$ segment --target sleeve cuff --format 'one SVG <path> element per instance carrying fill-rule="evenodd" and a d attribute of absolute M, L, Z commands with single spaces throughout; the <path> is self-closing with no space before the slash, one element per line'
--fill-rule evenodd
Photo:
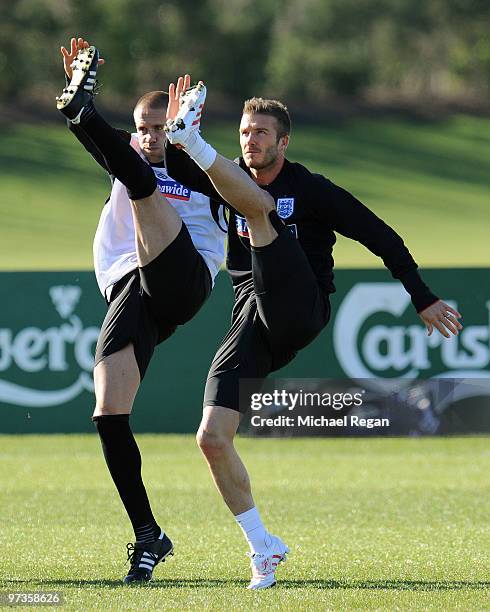
<path fill-rule="evenodd" d="M 439 297 L 432 293 L 430 289 L 423 281 L 417 269 L 415 267 L 399 278 L 407 292 L 410 294 L 412 302 L 418 314 L 419 313 L 439 300 Z"/>

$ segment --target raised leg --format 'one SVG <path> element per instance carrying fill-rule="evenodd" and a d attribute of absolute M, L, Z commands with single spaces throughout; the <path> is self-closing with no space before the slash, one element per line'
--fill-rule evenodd
<path fill-rule="evenodd" d="M 206 171 L 216 189 L 221 196 L 246 218 L 249 231 L 251 245 L 259 247 L 268 245 L 277 237 L 277 233 L 270 221 L 269 213 L 275 209 L 274 199 L 264 190 L 254 183 L 252 179 L 235 163 L 217 153 L 215 161 Z"/>

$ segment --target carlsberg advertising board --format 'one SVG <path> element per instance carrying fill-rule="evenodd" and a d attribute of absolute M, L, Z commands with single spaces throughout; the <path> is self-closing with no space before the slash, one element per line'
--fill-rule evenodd
<path fill-rule="evenodd" d="M 425 378 L 440 377 L 473 379 L 490 377 L 490 271 L 485 269 L 424 270 L 424 278 L 434 292 L 462 313 L 464 329 L 457 338 L 444 339 L 436 332 L 429 338 L 403 287 L 384 270 L 339 270 L 336 274 L 337 293 L 332 296 L 332 318 L 327 329 L 289 365 L 276 374 L 280 377 L 309 378 Z M 39 273 L 1 273 L 2 309 L 0 319 L 0 432 L 73 432 L 94 431 L 90 419 L 94 403 L 92 373 L 93 355 L 99 330 L 106 308 L 91 272 Z M 193 321 L 177 331 L 172 338 L 158 348 L 137 398 L 133 414 L 134 427 L 138 431 L 190 432 L 196 429 L 200 417 L 203 388 L 208 367 L 229 322 L 232 300 L 230 283 L 225 273 L 221 273 L 209 301 Z"/>
<path fill-rule="evenodd" d="M 326 335 L 321 342 L 315 341 L 314 356 L 301 354 L 295 364 L 283 369 L 288 376 L 294 367 L 294 375 L 306 377 L 360 378 L 381 377 L 431 378 L 435 376 L 454 378 L 486 378 L 490 376 L 490 271 L 485 269 L 457 269 L 453 270 L 424 270 L 423 277 L 437 295 L 461 312 L 464 328 L 458 337 L 444 338 L 436 331 L 430 337 L 411 304 L 410 297 L 399 282 L 394 281 L 384 270 L 340 270 L 336 275 L 337 292 L 332 296 L 333 314 Z"/>

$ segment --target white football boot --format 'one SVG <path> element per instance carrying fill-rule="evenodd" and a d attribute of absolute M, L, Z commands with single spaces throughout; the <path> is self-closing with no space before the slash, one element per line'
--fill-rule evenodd
<path fill-rule="evenodd" d="M 174 119 L 167 120 L 165 128 L 169 142 L 173 145 L 179 146 L 185 149 L 190 135 L 199 129 L 202 111 L 206 97 L 206 87 L 201 82 L 199 84 L 186 90 L 181 94 L 179 111 Z"/>
<path fill-rule="evenodd" d="M 247 553 L 251 558 L 252 579 L 247 588 L 254 590 L 263 589 L 272 587 L 276 584 L 275 573 L 278 566 L 281 562 L 285 562 L 289 549 L 280 538 L 271 535 L 272 541 L 271 545 L 266 553 Z"/>

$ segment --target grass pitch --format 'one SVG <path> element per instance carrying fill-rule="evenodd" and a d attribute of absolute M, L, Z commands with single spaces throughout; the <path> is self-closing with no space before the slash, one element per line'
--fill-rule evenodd
<path fill-rule="evenodd" d="M 175 542 L 175 556 L 155 569 L 155 580 L 149 586 L 129 588 L 119 582 L 125 574 L 125 542 L 132 540 L 131 530 L 104 463 L 96 436 L 66 436 L 1 436 L 0 467 L 2 546 L 0 589 L 11 591 L 62 591 L 67 610 L 354 610 L 489 610 L 489 486 L 490 456 L 488 438 L 432 439 L 354 439 L 238 440 L 238 447 L 251 472 L 255 496 L 265 521 L 272 531 L 281 535 L 291 548 L 290 560 L 278 570 L 279 585 L 270 591 L 250 592 L 245 589 L 249 575 L 244 538 L 213 487 L 206 468 L 191 436 L 139 435 L 145 478 L 156 517 Z"/>
<path fill-rule="evenodd" d="M 490 266 L 488 242 L 490 177 L 490 119 L 461 116 L 439 122 L 428 123 L 389 119 L 357 119 L 338 124 L 294 126 L 288 157 L 322 173 L 354 194 L 401 234 L 419 264 L 425 267 Z M 0 270 L 52 269 L 92 269 L 92 240 L 101 210 L 110 188 L 109 180 L 65 127 L 48 124 L 3 126 L 0 135 L 0 208 L 2 215 L 0 230 Z M 334 253 L 337 267 L 382 267 L 382 262 L 362 246 L 341 237 Z M 204 135 L 219 151 L 232 158 L 239 154 L 237 124 L 212 124 L 204 123 Z"/>

